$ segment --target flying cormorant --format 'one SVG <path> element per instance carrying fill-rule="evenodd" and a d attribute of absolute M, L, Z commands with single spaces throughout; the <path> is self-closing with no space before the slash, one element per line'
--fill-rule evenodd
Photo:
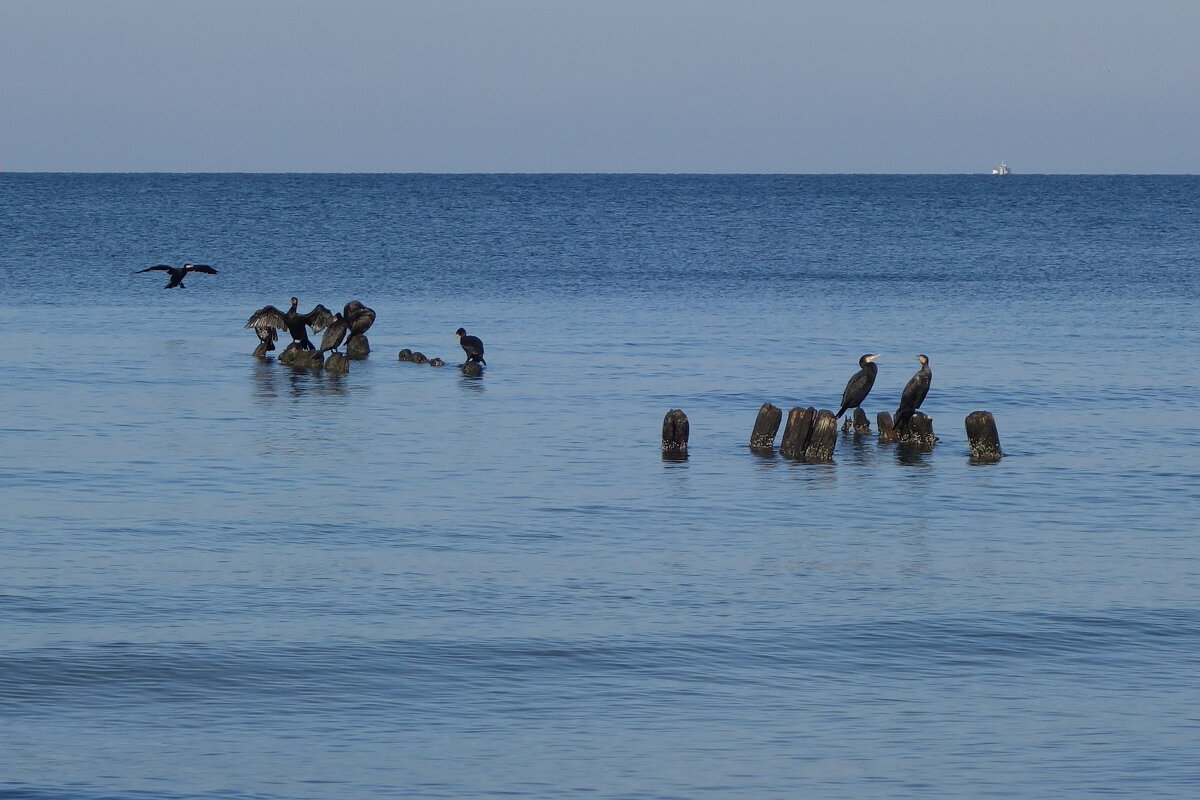
<path fill-rule="evenodd" d="M 321 304 L 317 304 L 309 313 L 301 314 L 297 311 L 298 299 L 292 296 L 289 310 L 285 313 L 270 305 L 263 307 L 252 314 L 244 327 L 251 328 L 269 327 L 288 330 L 293 340 L 301 349 L 308 350 L 316 349 L 308 337 L 305 328 L 310 327 L 316 332 L 320 332 L 334 321 L 334 315 Z"/>
<path fill-rule="evenodd" d="M 484 347 L 483 343 L 479 337 L 471 335 L 467 335 L 465 329 L 460 327 L 455 334 L 458 338 L 459 342 L 467 357 L 467 363 L 476 362 L 486 365 L 486 362 L 483 357 L 484 351 Z"/>
<path fill-rule="evenodd" d="M 841 406 L 835 418 L 840 418 L 848 409 L 860 407 L 870 391 L 875 381 L 877 373 L 877 366 L 873 361 L 878 358 L 880 354 L 865 354 L 859 360 L 860 370 L 851 377 L 846 386 L 842 397 Z"/>
<path fill-rule="evenodd" d="M 932 375 L 928 357 L 922 353 L 915 356 L 921 365 L 919 371 L 912 376 L 903 389 L 899 407 L 896 412 L 893 426 L 898 429 L 908 422 L 927 396 L 930 387 Z"/>
<path fill-rule="evenodd" d="M 167 265 L 157 265 L 137 271 L 133 274 L 139 274 L 152 271 L 167 271 L 171 278 L 164 288 L 186 288 L 182 281 L 189 272 L 199 272 L 209 274 L 218 274 L 218 271 L 209 266 L 205 265 L 187 263 L 178 268 Z"/>

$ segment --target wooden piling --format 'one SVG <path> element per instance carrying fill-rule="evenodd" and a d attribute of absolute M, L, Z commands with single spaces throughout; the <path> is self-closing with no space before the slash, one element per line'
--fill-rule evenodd
<path fill-rule="evenodd" d="M 335 373 L 349 373 L 349 358 L 344 354 L 336 352 L 331 352 L 324 362 L 324 370 Z"/>
<path fill-rule="evenodd" d="M 290 366 L 304 368 L 322 368 L 324 359 L 320 351 L 303 349 L 292 342 L 283 351 L 278 358 L 279 363 Z"/>
<path fill-rule="evenodd" d="M 780 446 L 780 454 L 787 458 L 798 459 L 803 459 L 805 451 L 817 413 L 816 409 L 812 407 L 805 408 L 793 407 L 789 412 L 788 418 Z"/>
<path fill-rule="evenodd" d="M 804 453 L 805 460 L 812 462 L 831 462 L 836 445 L 838 432 L 837 421 L 833 412 L 823 408 L 817 414 Z"/>
<path fill-rule="evenodd" d="M 782 410 L 767 401 L 760 408 L 750 439 L 749 445 L 751 449 L 766 450 L 773 450 L 775 438 L 782 420 Z"/>
<path fill-rule="evenodd" d="M 429 360 L 429 365 L 437 367 L 444 366 L 446 362 L 442 359 L 438 357 L 435 357 Z"/>
<path fill-rule="evenodd" d="M 460 369 L 464 375 L 472 377 L 481 377 L 484 371 L 484 367 L 481 363 L 474 361 L 469 361 L 460 365 Z M 422 364 L 429 360 L 422 357 Z"/>
<path fill-rule="evenodd" d="M 690 431 L 689 421 L 685 413 L 679 409 L 670 409 L 664 417 L 662 429 L 662 450 L 664 458 L 686 456 Z"/>
<path fill-rule="evenodd" d="M 878 412 L 877 418 L 878 436 L 879 441 L 883 443 L 888 443 L 897 441 L 897 435 L 891 414 L 888 411 Z"/>
<path fill-rule="evenodd" d="M 931 448 L 937 443 L 937 438 L 934 434 L 932 418 L 920 411 L 915 411 L 896 432 L 897 439 L 901 444 L 914 445 L 924 448 Z"/>
<path fill-rule="evenodd" d="M 852 427 L 855 434 L 868 434 L 871 432 L 870 423 L 866 413 L 860 407 L 854 409 Z"/>
<path fill-rule="evenodd" d="M 993 415 L 986 411 L 976 411 L 969 414 L 965 419 L 965 425 L 971 456 L 974 460 L 985 461 L 992 461 L 999 460 L 1003 454 L 1000 447 L 998 432 Z"/>
<path fill-rule="evenodd" d="M 399 351 L 398 356 L 398 361 L 411 361 L 413 352 L 410 348 L 404 348 Z"/>
<path fill-rule="evenodd" d="M 363 334 L 352 334 L 347 340 L 344 345 L 347 358 L 357 360 L 365 359 L 370 352 L 370 346 L 367 337 Z"/>

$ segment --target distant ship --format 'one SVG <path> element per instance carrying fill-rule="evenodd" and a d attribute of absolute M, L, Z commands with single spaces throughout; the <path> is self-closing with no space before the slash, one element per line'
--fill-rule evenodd
<path fill-rule="evenodd" d="M 1010 175 L 1010 168 L 1006 163 L 1002 161 L 1000 165 L 992 169 L 992 175 Z"/>

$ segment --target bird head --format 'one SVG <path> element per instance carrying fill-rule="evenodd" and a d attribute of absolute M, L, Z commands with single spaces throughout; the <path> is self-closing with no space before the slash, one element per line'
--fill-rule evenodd
<path fill-rule="evenodd" d="M 466 334 L 465 329 L 460 327 L 456 330 L 455 335 L 456 337 L 460 338 Z"/>
<path fill-rule="evenodd" d="M 916 357 L 921 365 L 924 366 L 928 365 L 929 359 L 926 355 L 922 354 L 917 354 Z"/>

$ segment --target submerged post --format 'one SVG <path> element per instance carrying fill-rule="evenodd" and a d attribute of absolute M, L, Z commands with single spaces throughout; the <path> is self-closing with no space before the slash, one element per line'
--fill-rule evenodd
<path fill-rule="evenodd" d="M 878 413 L 877 417 L 878 437 L 880 442 L 886 443 L 895 442 L 897 439 L 897 435 L 890 412 L 884 411 Z"/>
<path fill-rule="evenodd" d="M 662 428 L 662 452 L 664 458 L 673 458 L 686 457 L 690 430 L 689 422 L 685 413 L 679 409 L 671 409 L 664 417 Z"/>
<path fill-rule="evenodd" d="M 336 373 L 349 373 L 349 358 L 344 354 L 335 352 L 331 352 L 329 356 L 325 359 L 324 368 L 326 371 Z"/>
<path fill-rule="evenodd" d="M 972 459 L 983 461 L 992 461 L 999 460 L 1002 456 L 997 429 L 993 415 L 986 411 L 976 411 L 971 413 L 965 418 L 965 426 Z"/>
<path fill-rule="evenodd" d="M 782 410 L 766 401 L 760 408 L 750 439 L 749 445 L 751 449 L 771 450 L 774 446 L 774 441 L 782 420 Z"/>
<path fill-rule="evenodd" d="M 852 425 L 854 433 L 859 434 L 870 434 L 870 423 L 866 413 L 859 407 L 854 410 Z"/>
<path fill-rule="evenodd" d="M 370 351 L 370 347 L 368 339 L 364 334 L 352 334 L 347 340 L 345 344 L 346 355 L 348 358 L 358 360 L 366 358 Z"/>
<path fill-rule="evenodd" d="M 787 458 L 798 459 L 804 458 L 806 449 L 817 413 L 815 408 L 811 407 L 806 408 L 794 407 L 790 411 L 780 447 L 780 454 Z"/>
<path fill-rule="evenodd" d="M 806 461 L 831 461 L 837 441 L 838 430 L 836 417 L 833 412 L 823 408 L 817 414 L 804 454 Z"/>
<path fill-rule="evenodd" d="M 915 411 L 896 432 L 899 443 L 916 445 L 925 448 L 932 448 L 937 441 L 937 437 L 934 435 L 932 418 L 920 411 Z"/>

